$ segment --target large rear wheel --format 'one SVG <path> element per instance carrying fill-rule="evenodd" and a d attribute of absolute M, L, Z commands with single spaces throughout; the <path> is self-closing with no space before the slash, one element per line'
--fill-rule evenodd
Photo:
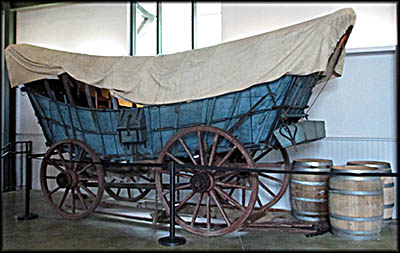
<path fill-rule="evenodd" d="M 251 172 L 238 172 L 234 165 L 235 156 L 244 157 L 246 168 L 254 168 L 254 161 L 242 144 L 232 135 L 218 128 L 207 126 L 199 126 L 185 129 L 174 135 L 166 144 L 159 155 L 158 162 L 162 163 L 173 161 L 178 165 L 175 169 L 176 181 L 175 194 L 178 198 L 175 203 L 175 221 L 184 229 L 193 233 L 205 236 L 218 236 L 233 232 L 247 225 L 247 219 L 251 213 L 257 197 L 257 190 L 258 186 L 257 173 Z M 155 175 L 157 193 L 168 214 L 170 213 L 170 170 L 157 167 Z M 227 171 L 213 170 L 205 170 L 200 168 L 186 167 L 184 165 L 203 165 L 228 167 Z"/>

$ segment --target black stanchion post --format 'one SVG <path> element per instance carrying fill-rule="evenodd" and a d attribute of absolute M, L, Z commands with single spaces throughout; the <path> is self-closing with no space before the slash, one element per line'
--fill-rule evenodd
<path fill-rule="evenodd" d="M 38 214 L 30 213 L 30 191 L 32 187 L 32 142 L 27 142 L 26 144 L 25 142 L 26 160 L 26 174 L 25 181 L 26 179 L 25 188 L 25 214 L 22 216 L 17 216 L 16 219 L 19 220 L 28 220 L 38 218 Z"/>
<path fill-rule="evenodd" d="M 176 237 L 175 234 L 175 166 L 174 162 L 171 162 L 170 165 L 170 225 L 169 229 L 171 234 L 167 237 L 160 238 L 159 241 L 160 244 L 166 246 L 177 246 L 182 245 L 186 243 L 186 239 L 182 237 Z"/>

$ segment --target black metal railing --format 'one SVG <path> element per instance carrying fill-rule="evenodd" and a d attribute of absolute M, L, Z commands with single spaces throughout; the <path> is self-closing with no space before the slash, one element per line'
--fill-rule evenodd
<path fill-rule="evenodd" d="M 30 212 L 30 192 L 32 188 L 32 141 L 18 141 L 14 142 L 10 142 L 1 148 L 2 181 L 2 191 L 4 192 L 17 190 L 17 188 L 21 188 L 25 187 L 25 210 L 23 215 L 16 216 L 17 220 L 33 219 L 38 217 L 38 215 Z M 17 173 L 17 163 L 19 166 L 19 176 Z M 17 184 L 17 177 L 19 177 L 19 184 Z M 3 185 L 6 183 L 7 181 L 7 185 Z M 24 173 L 25 175 L 25 181 L 24 178 Z"/>

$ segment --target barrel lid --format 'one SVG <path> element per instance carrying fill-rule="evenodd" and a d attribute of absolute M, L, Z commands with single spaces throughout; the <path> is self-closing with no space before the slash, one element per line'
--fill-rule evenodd
<path fill-rule="evenodd" d="M 381 169 L 385 169 L 389 168 L 390 170 L 390 163 L 386 162 L 378 161 L 349 161 L 348 160 L 347 165 L 358 165 L 370 167 Z"/>
<path fill-rule="evenodd" d="M 318 168 L 322 167 L 324 168 L 328 168 L 332 166 L 333 165 L 333 161 L 328 159 L 324 159 L 308 158 L 304 158 L 302 159 L 295 159 L 293 162 L 293 167 L 299 167 Z"/>

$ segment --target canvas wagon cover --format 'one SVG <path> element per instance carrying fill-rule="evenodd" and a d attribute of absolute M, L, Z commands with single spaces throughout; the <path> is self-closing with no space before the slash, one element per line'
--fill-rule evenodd
<path fill-rule="evenodd" d="M 75 79 L 97 87 L 110 89 L 113 95 L 141 104 L 165 104 L 190 100 L 196 100 L 242 90 L 256 84 L 275 80 L 286 74 L 305 75 L 317 72 L 333 72 L 337 76 L 341 76 L 345 51 L 340 55 L 338 63 L 329 70 L 328 61 L 338 42 L 349 26 L 354 25 L 356 17 L 354 11 L 350 8 L 345 8 L 331 14 L 270 32 L 205 48 L 166 55 L 148 56 L 97 56 L 54 50 L 27 44 L 21 44 L 11 45 L 6 48 L 6 59 L 9 78 L 12 87 L 29 82 L 46 78 L 55 78 L 62 73 L 66 72 Z"/>

